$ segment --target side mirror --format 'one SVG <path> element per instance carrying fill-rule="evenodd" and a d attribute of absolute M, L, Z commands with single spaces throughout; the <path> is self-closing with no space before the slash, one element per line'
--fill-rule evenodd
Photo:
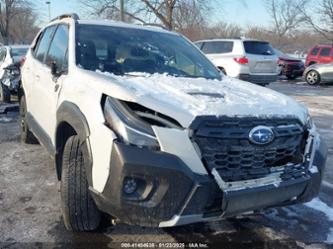
<path fill-rule="evenodd" d="M 51 73 L 53 76 L 57 76 L 58 72 L 57 73 L 58 69 L 57 71 L 57 65 L 55 61 L 52 61 L 50 67 L 51 65 Z"/>

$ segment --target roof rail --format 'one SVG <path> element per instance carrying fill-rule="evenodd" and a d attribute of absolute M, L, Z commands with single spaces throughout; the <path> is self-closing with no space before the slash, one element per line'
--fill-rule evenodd
<path fill-rule="evenodd" d="M 76 21 L 80 19 L 78 15 L 75 13 L 72 13 L 68 14 L 63 14 L 54 18 L 49 22 L 52 22 L 58 20 L 60 20 L 66 18 L 71 18 L 75 20 Z"/>

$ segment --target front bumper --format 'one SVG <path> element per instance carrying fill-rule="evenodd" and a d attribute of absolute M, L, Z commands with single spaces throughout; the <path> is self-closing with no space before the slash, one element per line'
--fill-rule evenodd
<path fill-rule="evenodd" d="M 261 85 L 266 85 L 270 83 L 276 82 L 278 80 L 278 76 L 277 74 L 269 75 L 249 74 L 241 74 L 237 77 L 241 80 L 256 84 Z"/>
<path fill-rule="evenodd" d="M 299 77 L 302 76 L 305 69 L 305 67 L 304 66 L 292 65 L 285 65 L 282 70 L 282 75 L 289 76 Z"/>
<path fill-rule="evenodd" d="M 154 152 L 146 149 L 142 149 L 114 142 L 113 151 L 111 158 L 109 179 L 103 192 L 99 193 L 90 188 L 93 197 L 99 209 L 126 223 L 130 224 L 153 227 L 169 227 L 198 222 L 217 220 L 250 211 L 258 210 L 270 207 L 306 202 L 318 195 L 326 160 L 326 147 L 322 142 L 317 145 L 313 152 L 309 174 L 301 179 L 291 180 L 278 184 L 261 184 L 259 180 L 257 186 L 249 188 L 229 189 L 222 190 L 212 175 L 199 175 L 194 173 L 176 156 L 162 152 Z M 132 194 L 126 194 L 123 189 L 123 182 L 129 178 L 137 180 L 137 190 Z"/>

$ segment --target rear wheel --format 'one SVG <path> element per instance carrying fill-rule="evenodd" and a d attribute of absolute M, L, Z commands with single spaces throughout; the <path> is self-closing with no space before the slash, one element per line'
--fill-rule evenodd
<path fill-rule="evenodd" d="M 30 130 L 28 125 L 27 122 L 26 100 L 24 94 L 20 99 L 20 107 L 19 109 L 20 113 L 20 117 L 21 135 L 21 141 L 22 143 L 31 144 L 36 144 L 39 142 Z"/>
<path fill-rule="evenodd" d="M 312 70 L 307 73 L 305 78 L 308 84 L 311 85 L 316 85 L 320 84 L 321 78 L 320 80 L 320 75 L 317 71 L 313 70 Z"/>
<path fill-rule="evenodd" d="M 101 220 L 101 213 L 97 208 L 89 192 L 88 185 L 85 162 L 84 156 L 82 152 L 80 140 L 78 136 L 72 136 L 67 141 L 64 148 L 62 163 L 61 186 L 61 207 L 65 225 L 68 230 L 79 232 L 82 231 L 91 231 L 98 228 Z"/>
<path fill-rule="evenodd" d="M 4 85 L 5 84 L 0 83 L 0 101 L 4 102 L 5 103 L 10 103 L 11 98 L 11 94 L 9 89 L 8 86 Z"/>

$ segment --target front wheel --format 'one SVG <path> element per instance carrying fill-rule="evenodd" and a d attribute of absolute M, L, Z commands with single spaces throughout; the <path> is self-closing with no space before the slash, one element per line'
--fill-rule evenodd
<path fill-rule="evenodd" d="M 8 86 L 5 85 L 0 82 L 0 101 L 4 102 L 5 103 L 10 103 L 11 98 L 11 94 L 9 89 Z"/>
<path fill-rule="evenodd" d="M 307 83 L 310 85 L 316 85 L 320 84 L 320 76 L 318 72 L 314 70 L 312 70 L 307 73 L 305 78 Z"/>
<path fill-rule="evenodd" d="M 68 230 L 77 232 L 90 231 L 94 230 L 98 228 L 101 220 L 101 213 L 97 208 L 89 192 L 85 162 L 85 157 L 82 151 L 80 140 L 78 136 L 72 136 L 67 141 L 64 148 L 62 163 L 61 186 L 61 207 L 65 225 Z"/>

